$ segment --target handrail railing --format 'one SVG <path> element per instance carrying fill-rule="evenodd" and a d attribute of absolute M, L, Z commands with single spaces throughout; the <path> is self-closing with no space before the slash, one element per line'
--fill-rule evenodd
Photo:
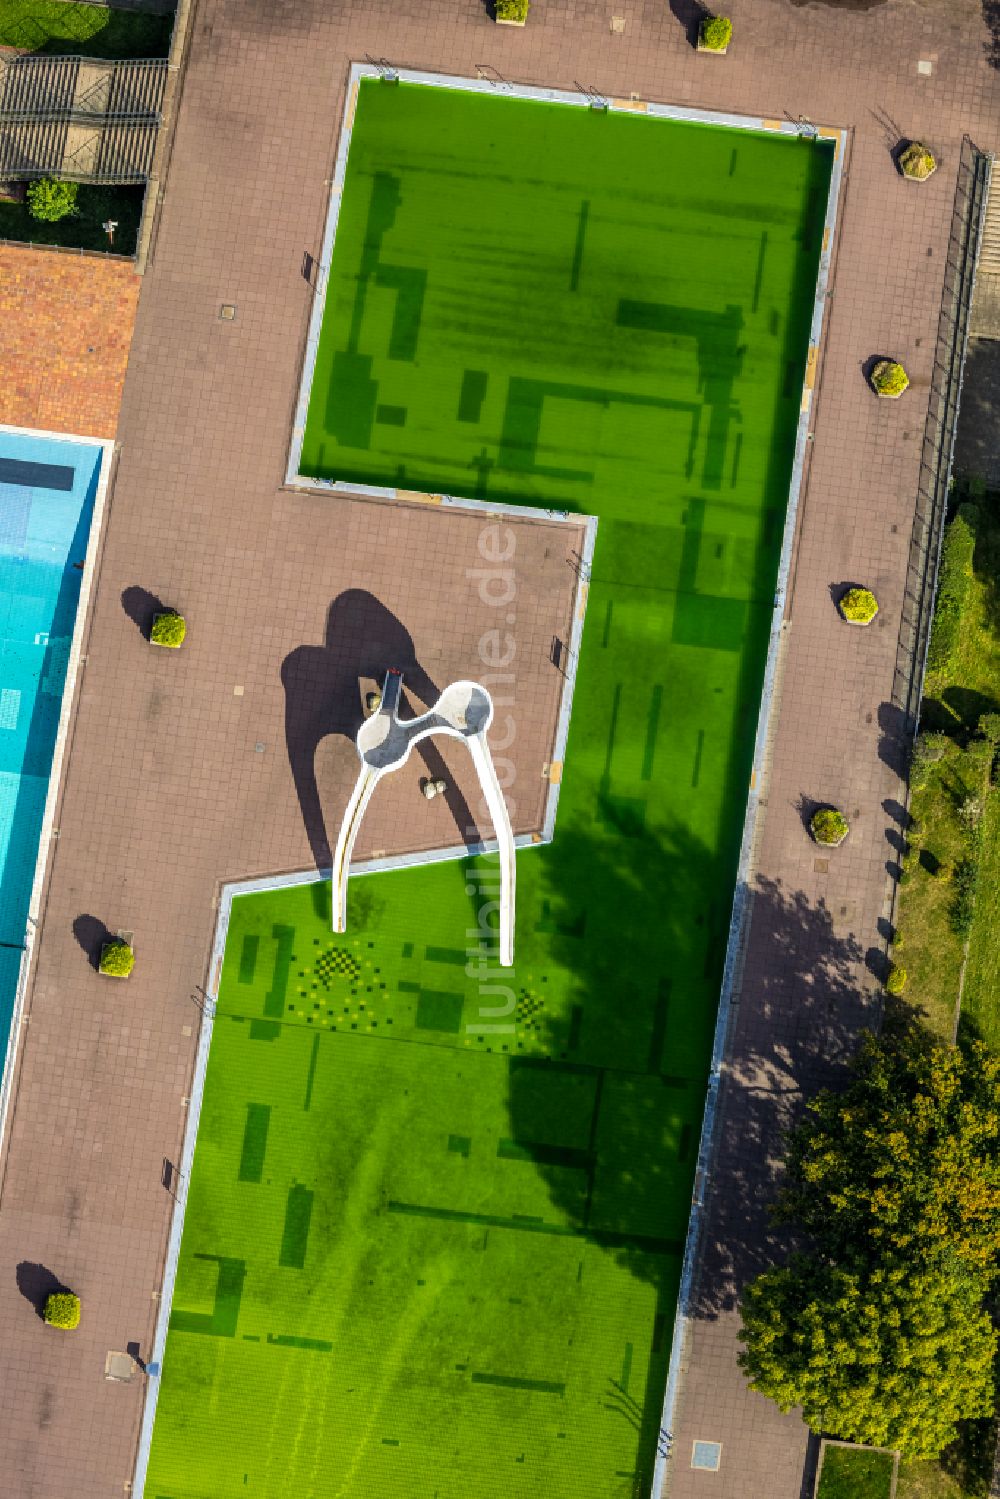
<path fill-rule="evenodd" d="M 891 702 L 902 712 L 904 733 L 911 737 L 919 723 L 941 544 L 951 482 L 956 429 L 960 403 L 976 269 L 992 169 L 992 154 L 979 150 L 967 135 L 962 145 L 927 419 L 925 429 Z"/>

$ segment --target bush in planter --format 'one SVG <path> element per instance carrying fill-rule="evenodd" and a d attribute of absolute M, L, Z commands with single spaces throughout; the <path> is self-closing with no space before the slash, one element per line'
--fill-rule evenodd
<path fill-rule="evenodd" d="M 926 180 L 937 167 L 936 159 L 931 151 L 920 142 L 911 142 L 901 154 L 899 158 L 899 166 L 904 176 L 913 180 L 920 181 Z"/>
<path fill-rule="evenodd" d="M 849 823 L 840 811 L 832 807 L 822 807 L 815 811 L 810 820 L 810 830 L 816 842 L 825 845 L 836 845 L 843 841 L 849 830 Z"/>
<path fill-rule="evenodd" d="M 186 623 L 184 617 L 174 611 L 166 611 L 155 616 L 151 631 L 151 641 L 157 645 L 179 649 L 186 635 Z"/>
<path fill-rule="evenodd" d="M 529 0 L 495 0 L 496 17 L 498 20 L 522 23 L 526 21 L 529 8 Z"/>
<path fill-rule="evenodd" d="M 904 967 L 897 964 L 893 964 L 887 977 L 885 985 L 887 993 L 894 996 L 901 995 L 907 984 L 907 973 Z"/>
<path fill-rule="evenodd" d="M 879 607 L 875 595 L 868 589 L 861 587 L 852 587 L 840 599 L 839 607 L 844 618 L 850 622 L 867 624 L 876 616 Z"/>
<path fill-rule="evenodd" d="M 135 959 L 134 951 L 124 940 L 116 938 L 103 946 L 100 959 L 100 972 L 109 976 L 127 978 L 133 970 Z"/>
<path fill-rule="evenodd" d="M 44 222 L 58 222 L 75 211 L 79 186 L 73 182 L 63 182 L 48 178 L 43 178 L 29 184 L 26 195 L 29 213 L 33 219 Z"/>
<path fill-rule="evenodd" d="M 894 360 L 884 359 L 878 361 L 872 370 L 871 383 L 876 393 L 883 397 L 898 397 L 908 388 L 909 378 L 901 364 Z"/>
<path fill-rule="evenodd" d="M 726 50 L 731 40 L 733 28 L 731 20 L 727 17 L 707 15 L 702 19 L 699 30 L 699 45 L 702 50 L 717 52 L 722 52 Z"/>
<path fill-rule="evenodd" d="M 48 1325 L 67 1330 L 77 1329 L 80 1321 L 80 1300 L 74 1293 L 53 1293 L 48 1296 L 43 1309 L 43 1318 Z"/>

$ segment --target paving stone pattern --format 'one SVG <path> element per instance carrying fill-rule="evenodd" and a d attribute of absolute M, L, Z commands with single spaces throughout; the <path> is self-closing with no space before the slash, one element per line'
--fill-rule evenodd
<path fill-rule="evenodd" d="M 781 1125 L 809 1090 L 850 1050 L 858 1026 L 878 1007 L 866 958 L 886 917 L 899 779 L 898 721 L 889 697 L 961 134 L 997 145 L 997 80 L 978 3 L 892 4 L 862 13 L 783 0 L 734 0 L 735 39 L 727 58 L 695 55 L 679 18 L 685 0 L 536 0 L 525 30 L 494 27 L 480 0 L 330 6 L 324 0 L 200 0 L 152 262 L 143 286 L 118 439 L 122 446 L 31 997 L 0 1212 L 0 1470 L 10 1499 L 87 1499 L 122 1493 L 131 1475 L 143 1386 L 105 1383 L 107 1349 L 136 1341 L 148 1353 L 171 1201 L 161 1185 L 163 1158 L 177 1161 L 219 879 L 306 866 L 328 836 L 313 814 L 307 832 L 285 745 L 284 662 L 296 652 L 321 650 L 331 603 L 350 587 L 370 590 L 399 623 L 382 618 L 383 641 L 412 648 L 436 681 L 467 669 L 487 617 L 465 570 L 474 563 L 480 520 L 291 494 L 280 488 L 312 292 L 302 276 L 303 254 L 317 255 L 349 61 L 367 54 L 466 74 L 487 63 L 503 75 L 568 88 L 778 115 L 852 128 L 848 177 L 785 645 L 780 714 L 755 877 L 758 893 L 724 1096 L 717 1174 L 675 1437 L 670 1492 L 678 1498 L 798 1499 L 806 1459 L 806 1431 L 746 1389 L 735 1363 L 738 1287 L 770 1249 L 761 1207 L 777 1173 Z M 537 807 L 557 684 L 547 661 L 551 635 L 567 626 L 572 533 L 518 522 L 518 823 L 529 825 Z M 82 1329 L 70 1338 L 42 1329 L 14 1281 L 18 1262 L 43 1263 L 83 1298 Z M 367 828 L 370 845 L 415 846 L 447 811 L 401 780 Z M 150 653 L 119 599 L 139 588 L 187 611 L 192 633 L 181 654 Z M 102 923 L 135 931 L 138 967 L 126 985 L 103 981 L 87 965 Z M 803 829 L 802 804 L 829 798 L 848 812 L 853 832 L 844 847 L 820 862 Z M 928 137 L 942 169 L 924 187 L 896 177 L 887 151 L 892 132 Z M 298 654 L 292 732 L 307 744 L 331 708 L 312 674 L 314 658 Z M 876 626 L 864 631 L 837 625 L 830 585 L 850 580 L 874 586 L 883 606 Z M 349 789 L 350 746 L 329 738 L 319 756 L 319 805 L 333 819 Z M 860 366 L 872 353 L 903 357 L 914 384 L 901 403 L 875 402 Z M 692 1440 L 722 1441 L 717 1475 L 689 1470 Z M 219 304 L 236 303 L 232 324 L 218 321 Z"/>
<path fill-rule="evenodd" d="M 116 428 L 141 281 L 132 263 L 0 243 L 0 423 L 111 438 Z"/>

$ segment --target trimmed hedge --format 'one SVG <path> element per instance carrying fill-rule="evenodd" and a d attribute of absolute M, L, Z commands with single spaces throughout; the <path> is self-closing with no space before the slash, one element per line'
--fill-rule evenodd
<path fill-rule="evenodd" d="M 74 182 L 64 182 L 49 178 L 43 178 L 32 182 L 27 187 L 26 198 L 29 214 L 33 219 L 43 222 L 54 223 L 66 218 L 75 211 L 79 186 Z"/>
<path fill-rule="evenodd" d="M 872 371 L 871 383 L 878 396 L 887 397 L 899 396 L 907 389 L 910 382 L 905 370 L 899 362 L 887 359 L 883 359 L 877 362 Z"/>
<path fill-rule="evenodd" d="M 80 1320 L 80 1300 L 74 1293 L 53 1293 L 48 1296 L 43 1309 L 43 1318 L 48 1325 L 65 1330 L 72 1330 L 78 1328 Z"/>
<path fill-rule="evenodd" d="M 946 528 L 942 550 L 934 615 L 929 646 L 927 665 L 928 671 L 939 671 L 948 667 L 957 644 L 962 614 L 967 602 L 972 581 L 976 534 L 961 510 Z"/>
<path fill-rule="evenodd" d="M 918 181 L 923 181 L 934 171 L 937 165 L 936 159 L 931 151 L 920 142 L 911 142 L 899 157 L 900 168 L 904 175 Z"/>
<path fill-rule="evenodd" d="M 853 587 L 846 592 L 840 600 L 839 607 L 844 618 L 850 621 L 860 623 L 869 623 L 877 614 L 879 606 L 875 595 L 868 589 L 861 587 Z"/>
<path fill-rule="evenodd" d="M 135 957 L 133 949 L 121 939 L 114 939 L 103 946 L 100 959 L 100 972 L 110 976 L 128 978 L 134 967 Z"/>
<path fill-rule="evenodd" d="M 522 22 L 526 20 L 529 9 L 529 0 L 495 0 L 496 15 L 497 19 L 516 22 Z"/>
<path fill-rule="evenodd" d="M 186 620 L 176 611 L 166 611 L 156 616 L 152 626 L 150 639 L 154 644 L 171 648 L 179 648 L 185 639 L 186 631 Z"/>
<path fill-rule="evenodd" d="M 816 842 L 825 845 L 835 845 L 845 838 L 849 830 L 849 824 L 841 812 L 834 807 L 822 807 L 815 811 L 810 820 L 810 829 Z"/>
<path fill-rule="evenodd" d="M 974 915 L 979 873 L 979 864 L 978 855 L 959 860 L 954 872 L 954 891 L 949 911 L 949 917 L 953 931 L 961 938 L 966 939 L 970 933 Z"/>
<path fill-rule="evenodd" d="M 703 49 L 711 51 L 723 51 L 727 48 L 732 37 L 733 27 L 731 19 L 720 16 L 704 16 L 701 22 L 699 33 L 699 43 Z"/>

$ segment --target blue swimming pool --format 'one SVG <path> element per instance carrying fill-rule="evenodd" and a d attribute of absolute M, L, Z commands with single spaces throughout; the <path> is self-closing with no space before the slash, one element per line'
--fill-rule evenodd
<path fill-rule="evenodd" d="M 24 944 L 32 890 L 85 560 L 101 469 L 102 450 L 99 446 L 0 431 L 0 1061 L 5 1053 Z"/>

